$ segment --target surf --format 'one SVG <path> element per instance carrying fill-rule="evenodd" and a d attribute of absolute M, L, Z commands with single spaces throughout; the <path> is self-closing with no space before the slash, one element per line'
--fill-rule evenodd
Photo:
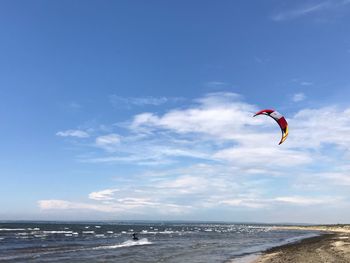
<path fill-rule="evenodd" d="M 142 239 L 136 241 L 130 240 L 128 240 L 122 243 L 113 245 L 100 246 L 93 248 L 94 250 L 107 249 L 111 249 L 127 247 L 138 246 L 154 244 L 146 238 L 142 238 Z"/>

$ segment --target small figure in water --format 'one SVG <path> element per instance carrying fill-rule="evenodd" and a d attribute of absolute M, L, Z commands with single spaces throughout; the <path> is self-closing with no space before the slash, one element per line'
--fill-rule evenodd
<path fill-rule="evenodd" d="M 139 240 L 138 235 L 137 237 L 138 234 L 137 233 L 133 233 L 132 235 L 133 239 L 132 237 L 133 241 L 135 241 Z"/>

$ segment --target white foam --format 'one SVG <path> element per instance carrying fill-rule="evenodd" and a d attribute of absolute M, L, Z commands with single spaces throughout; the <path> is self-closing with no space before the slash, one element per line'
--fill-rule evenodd
<path fill-rule="evenodd" d="M 137 241 L 135 241 L 129 240 L 124 242 L 120 244 L 105 246 L 101 246 L 93 248 L 94 250 L 105 249 L 112 249 L 126 247 L 136 246 L 147 245 L 151 244 L 153 243 L 147 240 L 149 239 L 145 238 L 143 238 Z"/>
<path fill-rule="evenodd" d="M 70 234 L 74 231 L 43 231 L 44 234 Z"/>
<path fill-rule="evenodd" d="M 166 230 L 162 231 L 157 232 L 160 234 L 171 234 L 176 233 L 176 231 Z"/>
<path fill-rule="evenodd" d="M 82 231 L 83 234 L 95 234 L 95 232 L 93 231 Z"/>
<path fill-rule="evenodd" d="M 41 229 L 39 228 L 35 227 L 37 228 L 27 228 L 27 230 L 32 231 L 38 231 Z"/>
<path fill-rule="evenodd" d="M 0 231 L 24 231 L 27 229 L 20 228 L 16 228 L 12 229 L 8 228 L 0 228 Z"/>
<path fill-rule="evenodd" d="M 30 234 L 26 232 L 22 233 L 24 232 L 20 233 L 15 233 L 16 236 L 26 236 Z"/>

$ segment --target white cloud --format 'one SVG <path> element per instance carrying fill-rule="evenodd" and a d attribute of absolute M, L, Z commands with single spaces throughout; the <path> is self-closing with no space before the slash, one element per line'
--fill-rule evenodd
<path fill-rule="evenodd" d="M 295 102 L 299 102 L 305 100 L 306 97 L 304 93 L 296 93 L 295 95 L 294 93 L 292 100 Z"/>
<path fill-rule="evenodd" d="M 232 209 L 251 210 L 266 208 L 270 210 L 277 209 L 282 205 L 284 209 L 297 206 L 307 206 L 320 207 L 331 204 L 339 204 L 342 198 L 335 196 L 318 196 L 288 195 L 271 197 L 271 189 L 277 187 L 264 177 L 257 178 L 252 175 L 243 174 L 244 170 L 217 164 L 201 164 L 170 170 L 163 170 L 161 175 L 156 176 L 145 174 L 129 178 L 128 184 L 120 184 L 120 188 L 116 189 L 110 188 L 90 193 L 88 197 L 96 203 L 75 202 L 60 200 L 39 200 L 39 207 L 43 210 L 92 210 L 107 213 L 117 213 L 121 215 L 137 214 L 141 217 L 147 215 L 159 216 L 164 215 L 172 216 L 177 215 L 181 216 L 199 211 L 218 209 L 226 213 Z M 284 187 L 286 195 L 291 189 Z M 309 179 L 314 182 L 314 177 Z"/>
<path fill-rule="evenodd" d="M 277 197 L 273 200 L 280 202 L 292 204 L 297 205 L 311 205 L 328 204 L 333 203 L 340 200 L 338 198 L 330 197 L 313 198 L 309 197 L 297 196 L 283 196 L 281 197 Z"/>
<path fill-rule="evenodd" d="M 153 202 L 146 198 L 132 198 L 126 197 L 117 200 L 113 202 L 109 201 L 105 201 L 105 203 L 97 203 L 95 204 L 78 202 L 74 202 L 62 200 L 42 200 L 38 201 L 38 205 L 40 209 L 44 211 L 51 210 L 92 210 L 100 212 L 109 213 L 116 213 L 143 214 L 149 213 L 153 211 L 159 214 L 166 214 L 170 213 L 175 214 L 181 213 L 186 213 L 191 207 L 189 206 L 165 203 Z"/>
<path fill-rule="evenodd" d="M 64 131 L 60 131 L 56 133 L 57 136 L 66 137 L 71 137 L 84 138 L 88 138 L 89 136 L 90 135 L 86 132 L 81 130 L 68 130 Z"/>
<path fill-rule="evenodd" d="M 93 210 L 101 212 L 112 212 L 121 211 L 113 207 L 108 206 L 110 205 L 98 204 L 93 204 L 85 203 L 73 202 L 62 200 L 42 200 L 38 201 L 39 208 L 43 210 Z"/>
<path fill-rule="evenodd" d="M 162 116 L 158 116 L 151 113 L 144 113 L 135 116 L 130 128 L 136 130 L 141 129 L 164 129 L 171 130 L 178 133 L 204 133 L 226 139 L 233 139 L 236 133 L 246 125 L 255 125 L 260 121 L 252 118 L 253 113 L 257 110 L 255 106 L 240 102 L 238 94 L 228 93 L 212 93 L 198 100 L 199 105 L 183 110 L 174 110 L 167 113 Z"/>
<path fill-rule="evenodd" d="M 140 106 L 138 107 L 147 106 L 159 106 L 163 104 L 171 102 L 174 103 L 179 102 L 184 100 L 184 98 L 176 97 L 169 97 L 171 98 L 165 97 L 155 97 L 151 96 L 143 97 L 124 97 L 116 95 L 110 95 L 110 100 L 113 106 L 117 108 L 124 108 L 122 107 L 130 108 L 133 106 Z"/>
<path fill-rule="evenodd" d="M 301 165 L 306 164 L 312 162 L 312 158 L 308 153 L 280 148 L 269 146 L 271 147 L 237 147 L 225 149 L 217 152 L 214 156 L 216 158 L 228 161 L 234 163 L 238 166 L 259 167 L 284 167 Z"/>
<path fill-rule="evenodd" d="M 205 84 L 207 87 L 214 88 L 220 88 L 224 87 L 228 85 L 228 83 L 220 81 L 208 81 L 210 82 L 206 82 Z"/>
<path fill-rule="evenodd" d="M 119 145 L 121 140 L 121 137 L 117 134 L 112 134 L 105 135 L 97 137 L 95 142 L 97 147 L 99 147 L 106 150 L 107 151 L 115 151 Z"/>
<path fill-rule="evenodd" d="M 183 175 L 185 176 L 180 176 L 174 179 L 170 179 L 168 178 L 165 180 L 160 181 L 155 187 L 159 189 L 166 189 L 167 191 L 171 191 L 174 195 L 189 194 L 194 194 L 202 192 L 202 193 L 207 191 L 210 186 L 210 181 L 212 184 L 214 180 L 208 180 L 208 179 L 204 177 L 195 176 Z"/>
<path fill-rule="evenodd" d="M 280 21 L 293 19 L 304 16 L 310 14 L 329 8 L 331 5 L 329 1 L 323 1 L 325 2 L 321 2 L 314 5 L 305 6 L 297 9 L 285 11 L 275 15 L 271 18 L 275 21 Z"/>
<path fill-rule="evenodd" d="M 81 104 L 80 104 L 76 102 L 70 102 L 68 105 L 69 108 L 73 110 L 78 110 L 82 108 Z"/>
<path fill-rule="evenodd" d="M 191 149 L 188 147 L 175 146 L 170 142 L 152 141 L 148 142 L 138 141 L 131 144 L 125 143 L 127 146 L 124 147 L 123 145 L 114 147 L 110 149 L 108 148 L 109 152 L 115 153 L 110 156 L 85 159 L 80 160 L 83 162 L 100 163 L 111 163 L 116 162 L 131 163 L 139 165 L 145 165 L 152 166 L 168 164 L 175 162 L 179 158 L 204 159 L 212 159 L 209 155 L 196 149 Z M 168 144 L 167 146 L 162 144 Z"/>
<path fill-rule="evenodd" d="M 305 86 L 311 86 L 314 84 L 311 82 L 307 81 L 304 81 L 300 82 L 300 85 Z"/>
<path fill-rule="evenodd" d="M 322 178 L 328 179 L 327 185 L 328 184 L 330 184 L 342 186 L 350 186 L 350 171 L 349 167 L 346 169 L 341 170 L 343 171 L 328 172 L 316 174 L 318 175 L 319 179 L 324 179 Z"/>
<path fill-rule="evenodd" d="M 263 200 L 253 199 L 242 199 L 236 198 L 238 199 L 231 199 L 219 201 L 219 204 L 224 205 L 236 207 L 242 207 L 255 208 L 253 209 L 260 208 L 264 208 L 268 205 L 264 204 Z"/>
<path fill-rule="evenodd" d="M 120 190 L 116 189 L 105 189 L 105 190 L 93 192 L 89 194 L 89 198 L 93 200 L 103 201 L 108 200 L 113 200 L 114 198 L 114 193 Z"/>
<path fill-rule="evenodd" d="M 294 196 L 280 196 L 282 197 L 270 198 L 261 198 L 257 199 L 251 198 L 241 198 L 225 200 L 220 201 L 219 203 L 230 206 L 241 206 L 245 207 L 258 208 L 273 207 L 279 203 L 283 203 L 283 205 L 287 205 L 287 204 L 291 205 L 304 206 L 311 206 L 331 204 L 337 202 L 339 202 L 340 198 L 327 196 L 328 197 L 316 197 Z"/>
<path fill-rule="evenodd" d="M 326 0 L 321 2 L 320 2 L 310 5 L 304 5 L 300 7 L 281 12 L 273 16 L 272 19 L 275 21 L 282 21 L 295 19 L 309 15 L 317 13 L 319 13 L 322 11 L 330 11 L 339 10 L 343 8 L 350 3 L 350 1 L 339 0 L 335 0 L 331 1 Z"/>
<path fill-rule="evenodd" d="M 294 146 L 301 147 L 300 151 L 305 151 L 307 147 L 310 148 L 319 148 L 323 145 L 331 144 L 346 149 L 350 149 L 350 137 L 345 135 L 350 133 L 350 109 L 341 109 L 337 107 L 324 107 L 317 109 L 304 109 L 298 112 L 290 121 L 290 127 L 294 130 L 290 131 L 292 135 L 289 139 L 290 144 Z"/>

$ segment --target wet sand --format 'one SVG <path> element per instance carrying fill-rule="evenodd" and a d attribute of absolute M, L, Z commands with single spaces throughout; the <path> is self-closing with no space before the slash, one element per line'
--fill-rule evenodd
<path fill-rule="evenodd" d="M 289 244 L 273 248 L 266 251 L 258 259 L 253 261 L 255 263 L 350 263 L 350 233 L 346 232 L 336 231 L 332 233 L 326 233 L 320 236 L 305 239 L 297 243 Z"/>

